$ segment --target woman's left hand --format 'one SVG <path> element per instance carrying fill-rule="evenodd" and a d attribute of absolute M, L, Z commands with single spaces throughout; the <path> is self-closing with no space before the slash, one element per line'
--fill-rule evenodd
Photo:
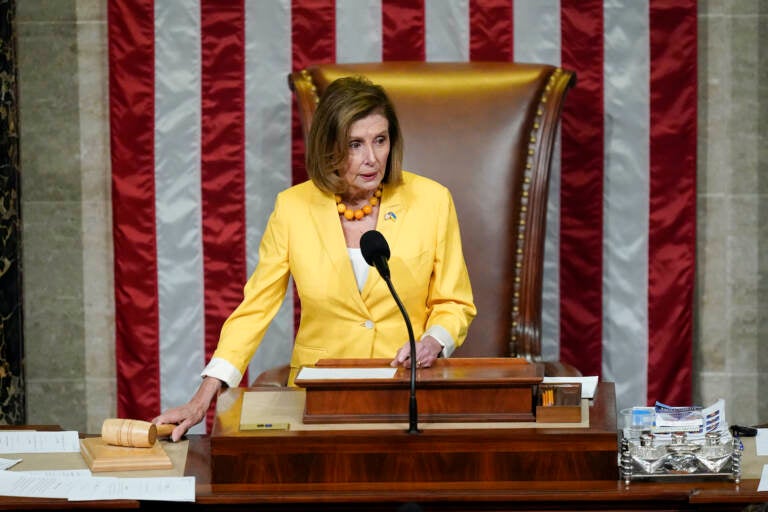
<path fill-rule="evenodd" d="M 441 344 L 434 338 L 430 336 L 426 336 L 416 343 L 416 355 L 415 359 L 417 367 L 422 368 L 431 367 L 442 352 L 443 348 Z M 401 365 L 409 369 L 413 360 L 410 356 L 410 342 L 403 345 L 397 352 L 395 358 L 391 363 L 393 367 Z"/>

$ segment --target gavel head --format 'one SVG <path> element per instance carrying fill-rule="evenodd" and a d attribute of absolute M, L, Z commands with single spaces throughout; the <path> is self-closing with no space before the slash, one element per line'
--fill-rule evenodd
<path fill-rule="evenodd" d="M 104 420 L 101 433 L 103 439 L 106 443 L 117 446 L 136 447 L 152 447 L 155 443 L 157 436 L 157 428 L 155 424 L 149 422 L 138 420 L 112 418 Z"/>

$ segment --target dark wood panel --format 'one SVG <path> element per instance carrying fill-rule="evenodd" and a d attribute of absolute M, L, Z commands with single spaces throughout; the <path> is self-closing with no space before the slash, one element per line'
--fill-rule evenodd
<path fill-rule="evenodd" d="M 405 503 L 417 503 L 423 511 L 442 511 L 575 510 L 597 510 L 742 511 L 749 503 L 760 503 L 765 497 L 756 492 L 757 481 L 750 481 L 742 485 L 726 482 L 643 482 L 639 484 L 626 485 L 616 480 L 605 481 L 465 482 L 444 483 L 406 482 L 398 483 L 273 485 L 227 484 L 211 486 L 198 486 L 197 504 L 223 509 L 244 509 L 259 503 L 259 510 L 300 510 L 312 503 L 313 510 L 396 510 Z M 703 495 L 710 496 L 702 500 L 696 498 Z"/>

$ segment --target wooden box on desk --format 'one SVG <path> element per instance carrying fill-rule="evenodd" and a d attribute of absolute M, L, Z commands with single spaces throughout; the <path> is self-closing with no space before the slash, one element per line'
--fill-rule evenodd
<path fill-rule="evenodd" d="M 570 422 L 577 423 L 582 420 L 581 416 L 582 412 L 581 401 L 581 383 L 557 383 L 555 384 L 543 384 L 538 387 L 536 413 L 536 421 L 542 423 L 565 423 Z"/>
<path fill-rule="evenodd" d="M 543 372 L 540 367 L 521 358 L 454 358 L 436 360 L 432 367 L 417 369 L 416 395 L 418 404 L 418 420 L 425 422 L 463 422 L 534 421 L 533 401 L 537 384 L 542 381 Z M 306 400 L 303 421 L 307 423 L 387 423 L 408 421 L 411 370 L 401 367 L 389 368 L 389 359 L 326 359 L 318 362 L 312 370 L 327 370 L 328 377 L 310 379 L 302 378 L 305 372 L 300 372 L 295 381 L 296 385 L 306 390 Z M 395 371 L 394 378 L 334 378 L 338 370 L 352 369 L 361 370 L 380 368 Z"/>
<path fill-rule="evenodd" d="M 617 436 L 613 383 L 601 383 L 593 401 L 584 405 L 586 419 L 580 424 L 544 424 L 533 421 L 513 422 L 430 423 L 419 421 L 419 434 L 408 433 L 408 423 L 305 424 L 301 419 L 305 403 L 305 390 L 298 388 L 233 388 L 222 393 L 217 401 L 217 412 L 211 436 L 211 479 L 214 484 L 243 483 L 266 489 L 278 486 L 286 492 L 296 489 L 333 487 L 337 489 L 353 488 L 362 484 L 388 483 L 406 486 L 419 482 L 503 482 L 549 480 L 614 480 L 618 479 L 617 458 Z M 262 393 L 281 404 L 290 403 L 295 421 L 288 430 L 240 430 L 243 396 L 250 393 Z M 470 401 L 475 398 L 471 395 L 461 395 L 457 400 Z"/>

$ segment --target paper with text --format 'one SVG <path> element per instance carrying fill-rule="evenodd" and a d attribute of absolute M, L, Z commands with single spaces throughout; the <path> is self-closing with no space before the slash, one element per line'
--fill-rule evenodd
<path fill-rule="evenodd" d="M 39 498 L 60 498 L 72 501 L 95 500 L 114 500 L 118 499 L 164 501 L 178 501 L 195 502 L 195 477 L 163 477 L 141 478 L 74 476 L 46 476 L 24 472 L 0 471 L 0 495 Z"/>
<path fill-rule="evenodd" d="M 32 475 L 22 472 L 0 471 L 0 495 L 5 496 L 13 496 L 39 498 L 59 498 L 66 499 L 71 489 L 78 484 L 79 478 L 61 478 Z"/>
<path fill-rule="evenodd" d="M 59 478 L 80 478 L 93 476 L 92 472 L 88 469 L 42 469 L 40 470 L 14 471 L 17 474 L 24 474 L 30 476 L 41 476 Z"/>
<path fill-rule="evenodd" d="M 20 431 L 0 431 L 0 453 L 47 453 L 80 452 L 79 436 L 77 431 L 55 431 L 51 432 L 35 431 L 30 430 L 28 431 L 18 430 Z"/>
<path fill-rule="evenodd" d="M 95 478 L 87 485 L 74 487 L 67 496 L 70 501 L 98 500 L 125 499 L 161 501 L 174 501 L 195 502 L 195 477 L 154 477 L 152 478 Z"/>

